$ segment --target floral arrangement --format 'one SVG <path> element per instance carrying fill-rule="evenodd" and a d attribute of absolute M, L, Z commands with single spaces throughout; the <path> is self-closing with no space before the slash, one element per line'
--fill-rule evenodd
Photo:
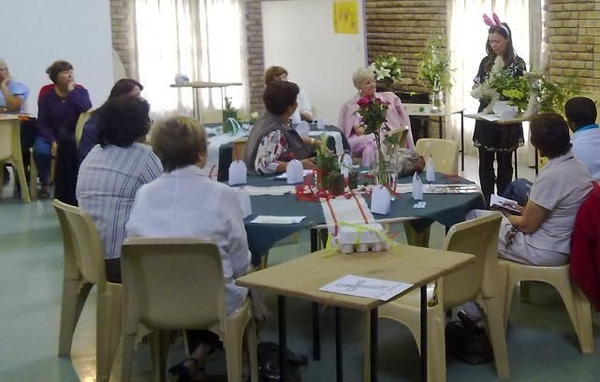
<path fill-rule="evenodd" d="M 402 74 L 400 66 L 400 60 L 395 56 L 391 54 L 376 57 L 374 62 L 369 66 L 374 74 L 375 80 L 384 84 L 388 88 L 396 81 L 402 79 Z"/>
<path fill-rule="evenodd" d="M 421 61 L 418 66 L 418 78 L 423 84 L 433 91 L 450 90 L 452 86 L 451 65 L 450 58 L 444 46 L 444 40 L 440 35 L 429 37 L 426 43 L 426 51 L 420 55 Z"/>
<path fill-rule="evenodd" d="M 382 151 L 382 141 L 381 134 L 390 130 L 386 123 L 386 115 L 390 103 L 377 98 L 362 97 L 357 102 L 359 108 L 355 113 L 359 114 L 362 119 L 361 124 L 364 128 L 366 134 L 373 134 L 375 138 L 378 154 L 377 170 L 376 174 L 379 184 L 385 184 L 387 179 L 386 174 L 386 161 Z"/>
<path fill-rule="evenodd" d="M 566 82 L 561 84 L 550 82 L 544 74 L 536 73 L 527 73 L 526 77 L 529 82 L 532 96 L 535 96 L 537 102 L 536 111 L 543 113 L 552 112 L 564 115 L 564 106 L 567 100 L 574 96 L 581 95 L 581 87 L 578 83 L 575 77 L 568 78 Z"/>
<path fill-rule="evenodd" d="M 324 190 L 328 190 L 331 195 L 339 195 L 343 194 L 345 185 L 344 182 L 344 177 L 341 172 L 339 159 L 338 156 L 327 147 L 327 140 L 328 136 L 325 134 L 321 136 L 320 143 L 316 149 L 316 157 L 317 179 L 318 188 Z"/>

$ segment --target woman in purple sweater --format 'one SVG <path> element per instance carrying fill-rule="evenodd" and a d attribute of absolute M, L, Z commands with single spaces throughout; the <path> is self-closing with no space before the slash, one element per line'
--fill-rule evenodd
<path fill-rule="evenodd" d="M 48 181 L 51 157 L 57 157 L 57 167 L 55 197 L 64 202 L 76 205 L 75 190 L 77 172 L 76 149 L 74 134 L 79 115 L 91 108 L 91 101 L 87 90 L 81 86 L 76 84 L 73 74 L 73 67 L 68 61 L 55 61 L 46 71 L 54 84 L 54 88 L 44 93 L 38 100 L 38 135 L 35 141 L 33 149 L 34 159 L 37 165 L 42 186 L 39 197 L 49 197 Z"/>

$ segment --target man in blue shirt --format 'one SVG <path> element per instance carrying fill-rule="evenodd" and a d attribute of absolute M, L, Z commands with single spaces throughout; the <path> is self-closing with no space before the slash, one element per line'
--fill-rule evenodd
<path fill-rule="evenodd" d="M 600 155 L 598 155 L 598 149 L 600 146 L 600 126 L 596 123 L 597 111 L 594 101 L 586 97 L 573 97 L 566 102 L 565 107 L 565 115 L 570 128 L 573 132 L 571 138 L 572 150 L 576 158 L 585 164 L 593 178 L 598 181 L 600 180 Z"/>
<path fill-rule="evenodd" d="M 29 92 L 28 88 L 23 84 L 11 78 L 8 68 L 4 60 L 0 59 L 0 112 L 22 112 L 24 108 Z"/>
<path fill-rule="evenodd" d="M 0 113 L 7 112 L 23 112 L 29 92 L 28 88 L 23 84 L 12 79 L 9 72 L 6 62 L 0 58 Z M 1 170 L 4 171 L 4 177 L 5 181 L 8 181 L 10 175 L 6 167 Z"/>

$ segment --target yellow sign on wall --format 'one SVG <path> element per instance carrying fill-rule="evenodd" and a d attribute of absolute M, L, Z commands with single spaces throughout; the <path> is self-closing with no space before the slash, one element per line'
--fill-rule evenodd
<path fill-rule="evenodd" d="M 333 14 L 334 32 L 340 34 L 358 34 L 359 32 L 358 5 L 356 1 L 335 1 L 333 4 Z"/>

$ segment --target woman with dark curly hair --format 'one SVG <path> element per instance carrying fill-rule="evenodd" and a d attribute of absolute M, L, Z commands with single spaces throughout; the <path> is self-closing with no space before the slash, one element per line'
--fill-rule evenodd
<path fill-rule="evenodd" d="M 137 190 L 143 185 L 157 178 L 164 171 L 160 161 L 149 146 L 144 144 L 150 125 L 148 116 L 149 106 L 147 102 L 134 96 L 126 96 L 109 99 L 98 112 L 98 145 L 94 146 L 82 162 L 79 172 L 76 192 L 79 206 L 90 214 L 99 232 L 105 253 L 107 280 L 111 282 L 121 282 L 120 264 L 121 245 L 126 235 L 125 227 Z"/>

